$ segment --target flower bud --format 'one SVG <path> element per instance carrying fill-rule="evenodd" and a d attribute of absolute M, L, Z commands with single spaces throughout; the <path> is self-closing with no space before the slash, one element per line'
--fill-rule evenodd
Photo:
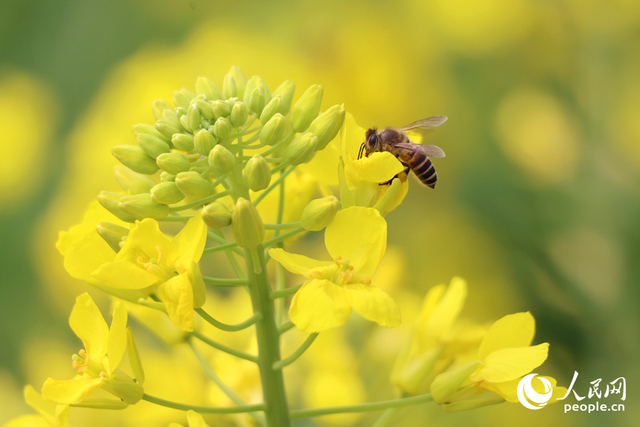
<path fill-rule="evenodd" d="M 161 182 L 171 181 L 171 182 L 175 181 L 176 176 L 165 171 L 163 171 L 160 176 Z"/>
<path fill-rule="evenodd" d="M 176 120 L 176 124 L 179 124 L 179 118 L 186 115 L 187 113 L 187 109 L 182 107 L 177 107 L 174 112 L 175 114 Z"/>
<path fill-rule="evenodd" d="M 146 154 L 154 159 L 158 157 L 160 154 L 170 152 L 170 146 L 165 142 L 159 138 L 149 134 L 138 134 L 137 138 L 139 145 Z"/>
<path fill-rule="evenodd" d="M 194 171 L 190 171 L 188 172 L 182 172 L 176 175 L 175 183 L 180 191 L 190 200 L 197 200 L 207 196 L 210 194 L 212 189 L 211 184 L 198 173 Z"/>
<path fill-rule="evenodd" d="M 460 366 L 452 371 L 443 373 L 437 376 L 431 384 L 430 389 L 432 395 L 435 401 L 441 403 L 446 402 L 462 385 L 478 368 L 483 363 L 479 361 Z"/>
<path fill-rule="evenodd" d="M 171 174 L 176 175 L 181 172 L 187 171 L 191 168 L 191 164 L 188 160 L 184 155 L 179 153 L 174 152 L 172 153 L 164 153 L 157 157 L 156 162 L 159 167 L 163 170 Z"/>
<path fill-rule="evenodd" d="M 193 309 L 201 308 L 206 301 L 206 287 L 200 270 L 197 262 L 190 260 L 188 262 L 187 273 L 189 280 L 191 284 L 193 296 Z"/>
<path fill-rule="evenodd" d="M 151 196 L 151 200 L 157 203 L 168 205 L 177 203 L 184 199 L 185 195 L 179 190 L 175 182 L 170 181 L 166 181 L 158 184 L 152 188 L 150 192 Z"/>
<path fill-rule="evenodd" d="M 228 208 L 223 204 L 219 202 L 214 202 L 205 206 L 202 210 L 202 218 L 208 227 L 215 230 L 220 229 L 226 227 L 230 225 L 232 221 L 232 215 Z"/>
<path fill-rule="evenodd" d="M 207 119 L 210 120 L 214 118 L 214 112 L 211 104 L 208 102 L 204 100 L 200 99 L 195 99 L 194 103 L 198 108 L 199 110 L 201 115 Z"/>
<path fill-rule="evenodd" d="M 284 107 L 284 101 L 282 97 L 276 94 L 271 100 L 264 108 L 261 113 L 260 118 L 261 123 L 266 123 L 270 119 L 277 113 L 286 114 L 286 111 Z"/>
<path fill-rule="evenodd" d="M 195 151 L 202 155 L 206 156 L 210 153 L 211 149 L 216 145 L 217 141 L 215 137 L 209 131 L 205 129 L 201 129 L 195 134 L 194 143 Z"/>
<path fill-rule="evenodd" d="M 282 156 L 292 165 L 297 165 L 309 161 L 314 156 L 318 138 L 310 132 L 307 132 L 295 138 L 285 149 Z"/>
<path fill-rule="evenodd" d="M 271 178 L 271 171 L 267 162 L 260 154 L 255 154 L 247 163 L 244 170 L 244 177 L 246 185 L 253 191 L 258 191 L 266 189 L 269 186 Z"/>
<path fill-rule="evenodd" d="M 178 150 L 188 152 L 192 151 L 194 148 L 194 138 L 192 135 L 180 133 L 175 133 L 172 137 L 171 141 L 174 147 Z"/>
<path fill-rule="evenodd" d="M 227 74 L 224 78 L 223 83 L 223 87 L 222 94 L 225 99 L 233 97 L 236 97 L 238 93 L 235 79 L 232 74 Z"/>
<path fill-rule="evenodd" d="M 229 116 L 230 112 L 230 108 L 228 104 L 224 101 L 220 100 L 212 102 L 212 108 L 216 118 Z"/>
<path fill-rule="evenodd" d="M 172 138 L 173 134 L 180 133 L 182 130 L 182 125 L 179 126 L 165 119 L 161 119 L 156 122 L 155 127 L 157 130 L 168 138 Z"/>
<path fill-rule="evenodd" d="M 165 142 L 169 143 L 169 138 L 164 135 L 157 130 L 154 125 L 146 124 L 137 124 L 132 127 L 133 131 L 136 136 L 143 133 L 152 135 L 159 138 Z"/>
<path fill-rule="evenodd" d="M 228 105 L 231 110 L 237 101 L 238 102 L 241 100 L 237 97 L 233 97 L 225 100 L 225 101 Z"/>
<path fill-rule="evenodd" d="M 221 117 L 216 120 L 213 126 L 213 130 L 215 134 L 219 139 L 223 139 L 231 135 L 233 129 L 229 120 L 225 117 Z"/>
<path fill-rule="evenodd" d="M 198 94 L 202 94 L 206 96 L 207 100 L 212 101 L 222 99 L 222 97 L 218 89 L 212 81 L 205 77 L 198 77 L 196 81 L 196 91 Z"/>
<path fill-rule="evenodd" d="M 235 127 L 239 127 L 243 126 L 246 122 L 248 118 L 248 109 L 246 105 L 240 101 L 236 101 L 231 110 L 230 116 L 229 118 L 231 125 Z"/>
<path fill-rule="evenodd" d="M 141 400 L 144 394 L 144 390 L 142 385 L 131 378 L 127 375 L 120 371 L 115 371 L 110 376 L 102 377 L 101 388 L 118 397 L 127 404 L 130 405 L 134 404 Z"/>
<path fill-rule="evenodd" d="M 147 218 L 151 218 L 156 220 L 160 220 L 166 217 L 169 213 L 169 207 L 166 205 L 157 203 L 151 200 L 151 196 L 148 192 L 144 194 L 142 194 L 123 196 L 117 206 L 124 211 L 140 220 Z"/>
<path fill-rule="evenodd" d="M 174 92 L 173 101 L 175 106 L 178 107 L 188 108 L 190 102 L 192 98 L 188 98 L 190 97 L 182 90 L 177 90 L 175 91 Z"/>
<path fill-rule="evenodd" d="M 310 231 L 320 231 L 330 224 L 340 208 L 340 201 L 334 196 L 327 196 L 327 197 L 316 199 L 310 202 L 305 208 L 301 217 L 301 223 L 303 228 Z"/>
<path fill-rule="evenodd" d="M 221 145 L 216 145 L 210 152 L 208 158 L 209 164 L 216 173 L 220 174 L 224 174 L 229 172 L 233 170 L 236 164 L 236 159 L 233 153 L 225 147 Z"/>
<path fill-rule="evenodd" d="M 149 157 L 143 150 L 142 148 L 136 145 L 121 145 L 112 147 L 112 153 L 120 162 L 134 171 L 140 173 L 147 175 L 151 175 L 158 171 L 158 167 L 153 158 Z"/>
<path fill-rule="evenodd" d="M 250 110 L 258 114 L 262 111 L 261 107 L 259 111 L 252 109 L 251 104 L 251 99 L 254 95 L 255 89 L 260 89 L 264 98 L 264 104 L 262 104 L 262 107 L 271 100 L 271 95 L 269 90 L 265 82 L 258 76 L 253 76 L 247 83 L 244 94 L 243 101 L 249 108 Z"/>
<path fill-rule="evenodd" d="M 163 116 L 163 111 L 166 109 L 173 109 L 173 106 L 167 102 L 163 100 L 159 99 L 157 99 L 153 101 L 152 107 L 152 111 L 155 118 L 157 120 L 161 119 Z"/>
<path fill-rule="evenodd" d="M 292 102 L 295 90 L 295 83 L 290 80 L 286 80 L 274 91 L 273 96 L 280 95 L 283 99 L 283 110 L 282 114 L 284 115 L 288 112 L 291 107 Z"/>
<path fill-rule="evenodd" d="M 194 132 L 200 127 L 201 121 L 201 117 L 200 112 L 196 104 L 190 104 L 187 110 L 186 123 L 185 128 L 189 131 Z M 181 119 L 181 123 L 185 124 L 183 121 L 184 115 L 179 119 Z"/>
<path fill-rule="evenodd" d="M 343 105 L 334 105 L 316 118 L 310 125 L 308 130 L 318 137 L 318 145 L 316 150 L 319 151 L 325 148 L 329 142 L 333 140 L 337 135 L 345 118 L 346 110 Z"/>
<path fill-rule="evenodd" d="M 307 89 L 307 90 L 291 109 L 291 117 L 290 117 L 293 128 L 298 132 L 302 132 L 306 131 L 313 120 L 317 117 L 320 110 L 323 94 L 323 87 L 320 85 L 313 85 Z"/>
<path fill-rule="evenodd" d="M 181 126 L 180 123 L 179 117 L 183 115 L 185 114 L 178 114 L 176 110 L 172 109 L 167 109 L 163 111 L 163 115 L 162 119 L 163 119 L 179 127 Z M 180 107 L 178 110 L 185 111 L 186 115 L 186 111 L 184 108 Z"/>
<path fill-rule="evenodd" d="M 260 132 L 260 142 L 266 145 L 272 146 L 279 142 L 284 135 L 285 130 L 286 126 L 286 120 L 284 116 L 280 113 L 276 113 L 263 127 Z"/>
<path fill-rule="evenodd" d="M 98 233 L 113 250 L 117 253 L 121 249 L 120 244 L 123 240 L 124 237 L 128 236 L 129 230 L 121 226 L 112 223 L 106 222 L 101 222 L 96 228 Z"/>
<path fill-rule="evenodd" d="M 241 197 L 238 199 L 233 211 L 231 228 L 235 240 L 239 247 L 247 249 L 254 249 L 260 245 L 263 241 L 265 236 L 265 228 L 259 213 L 251 202 Z"/>
<path fill-rule="evenodd" d="M 148 193 L 151 188 L 157 183 L 148 176 L 137 173 L 126 167 L 117 165 L 114 171 L 116 180 L 122 188 L 122 189 L 130 194 Z"/>
<path fill-rule="evenodd" d="M 245 77 L 241 71 L 237 66 L 232 66 L 228 74 L 232 75 L 234 78 L 237 90 L 237 96 L 242 99 L 244 95 L 246 86 L 247 85 L 247 81 Z"/>
<path fill-rule="evenodd" d="M 124 221 L 133 223 L 138 218 L 124 211 L 118 206 L 120 201 L 123 196 L 122 194 L 104 191 L 101 191 L 98 196 L 98 200 L 101 205 L 106 209 L 113 214 L 118 218 Z"/>

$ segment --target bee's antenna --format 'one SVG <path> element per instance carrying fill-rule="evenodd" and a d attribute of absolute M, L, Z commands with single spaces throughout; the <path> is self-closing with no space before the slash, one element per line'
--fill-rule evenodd
<path fill-rule="evenodd" d="M 360 149 L 359 150 L 358 156 L 358 160 L 361 159 L 364 151 L 365 145 L 364 141 L 361 145 Z"/>

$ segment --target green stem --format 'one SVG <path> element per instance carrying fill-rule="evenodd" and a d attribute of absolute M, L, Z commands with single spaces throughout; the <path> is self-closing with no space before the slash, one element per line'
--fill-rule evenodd
<path fill-rule="evenodd" d="M 233 279 L 215 278 L 211 277 L 203 276 L 203 279 L 205 283 L 214 285 L 219 286 L 245 286 L 249 284 L 246 279 Z"/>
<path fill-rule="evenodd" d="M 233 242 L 229 242 L 224 244 L 213 247 L 204 248 L 203 253 L 214 253 L 219 251 L 237 248 L 237 243 Z"/>
<path fill-rule="evenodd" d="M 294 294 L 302 287 L 302 284 L 294 287 L 278 290 L 272 291 L 270 294 L 270 298 L 273 299 L 283 298 Z"/>
<path fill-rule="evenodd" d="M 289 356 L 273 364 L 273 369 L 281 369 L 295 362 L 298 358 L 302 356 L 306 350 L 310 347 L 315 340 L 319 334 L 317 333 L 311 333 L 308 337 L 298 349 Z"/>
<path fill-rule="evenodd" d="M 191 340 L 189 340 L 188 343 L 206 375 L 229 397 L 231 401 L 237 405 L 246 405 L 246 402 L 235 393 L 234 390 L 227 386 L 213 370 L 206 361 L 203 356 Z M 261 426 L 266 427 L 266 422 L 264 416 L 255 412 L 249 412 L 249 415 L 255 419 Z"/>
<path fill-rule="evenodd" d="M 215 319 L 201 308 L 199 308 L 194 310 L 206 321 L 213 326 L 221 330 L 226 331 L 233 332 L 243 330 L 255 324 L 262 317 L 260 313 L 256 313 L 251 317 L 245 321 L 237 324 L 226 324 L 219 321 Z"/>
<path fill-rule="evenodd" d="M 264 157 L 265 157 L 279 149 L 280 147 L 284 146 L 289 143 L 293 139 L 295 135 L 295 131 L 293 129 L 291 132 L 280 141 L 262 153 L 260 154 Z"/>
<path fill-rule="evenodd" d="M 170 212 L 177 212 L 197 207 L 204 205 L 231 194 L 230 190 L 224 190 L 226 191 L 219 192 L 196 201 L 182 205 L 168 208 Z M 221 184 L 220 178 L 219 180 L 213 183 L 217 186 L 216 182 L 220 181 Z"/>
<path fill-rule="evenodd" d="M 384 413 L 377 419 L 371 427 L 384 427 L 390 420 L 401 408 L 396 407 L 386 409 Z M 396 397 L 397 399 L 405 397 L 405 392 L 400 392 Z"/>
<path fill-rule="evenodd" d="M 192 216 L 172 215 L 171 215 L 161 219 L 161 221 L 172 222 L 185 222 L 194 217 Z"/>
<path fill-rule="evenodd" d="M 267 247 L 271 247 L 275 244 L 279 242 L 283 241 L 290 237 L 302 232 L 307 231 L 302 227 L 298 227 L 284 234 L 274 237 L 271 239 L 264 242 L 263 241 L 263 246 Z"/>
<path fill-rule="evenodd" d="M 265 416 L 270 427 L 290 427 L 289 409 L 286 395 L 282 370 L 274 370 L 273 365 L 280 360 L 279 334 L 275 320 L 274 305 L 269 296 L 270 290 L 267 273 L 266 265 L 264 261 L 264 251 L 261 245 L 257 247 L 258 261 L 261 265 L 260 274 L 256 274 L 250 250 L 245 249 L 245 258 L 249 280 L 249 290 L 254 312 L 262 314 L 262 319 L 256 323 L 256 333 L 258 344 L 258 363 L 260 371 L 263 394 L 263 398 L 266 405 Z"/>
<path fill-rule="evenodd" d="M 280 326 L 278 329 L 278 331 L 281 335 L 292 329 L 296 325 L 292 323 L 294 322 L 288 321 Z"/>
<path fill-rule="evenodd" d="M 255 207 L 275 188 L 283 182 L 286 177 L 294 170 L 296 166 L 292 166 L 282 172 L 279 178 L 275 181 L 258 196 L 253 203 Z M 280 166 L 279 164 L 276 168 Z"/>
<path fill-rule="evenodd" d="M 433 400 L 430 394 L 424 394 L 422 395 L 385 401 L 353 405 L 319 408 L 305 409 L 295 410 L 291 411 L 291 419 L 295 419 L 342 413 L 355 413 L 377 411 L 390 408 L 402 407 L 412 405 L 429 402 Z"/>
<path fill-rule="evenodd" d="M 224 236 L 220 230 L 215 230 L 218 232 L 214 232 L 210 230 L 207 231 L 207 236 L 213 240 L 217 241 L 217 242 L 222 244 L 226 244 L 233 243 L 228 241 L 227 241 Z M 239 248 L 237 247 L 233 247 L 229 249 L 237 253 L 242 256 L 244 256 L 244 252 Z"/>
<path fill-rule="evenodd" d="M 301 226 L 301 222 L 297 220 L 297 222 L 281 224 L 264 224 L 265 229 L 270 230 L 280 230 L 296 228 Z"/>
<path fill-rule="evenodd" d="M 184 404 L 163 399 L 149 395 L 145 393 L 142 398 L 142 399 L 155 404 L 166 407 L 185 411 L 192 410 L 198 413 L 213 414 L 230 414 L 245 413 L 265 410 L 265 405 L 261 404 L 241 405 L 233 407 L 221 407 L 205 406 Z"/>
<path fill-rule="evenodd" d="M 283 221 L 285 193 L 285 181 L 282 181 L 279 191 L 279 198 L 276 225 L 281 225 Z M 275 287 L 276 291 L 285 289 L 285 277 L 284 268 L 280 263 L 276 263 L 276 282 Z M 276 320 L 277 324 L 282 324 L 285 307 L 285 303 L 284 299 L 276 299 L 275 304 Z M 280 233 L 280 229 L 276 229 L 272 237 L 277 237 Z M 277 247 L 283 247 L 282 242 Z"/>
<path fill-rule="evenodd" d="M 258 364 L 258 358 L 255 356 L 233 348 L 217 342 L 209 338 L 201 333 L 197 331 L 192 331 L 191 335 L 212 347 L 224 352 L 230 354 L 239 358 L 247 360 Z"/>

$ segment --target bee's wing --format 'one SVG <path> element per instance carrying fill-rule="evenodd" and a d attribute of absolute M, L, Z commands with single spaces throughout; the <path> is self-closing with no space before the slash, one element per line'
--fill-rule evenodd
<path fill-rule="evenodd" d="M 432 116 L 409 124 L 399 129 L 405 131 L 411 131 L 424 132 L 435 131 L 436 127 L 444 123 L 449 119 L 445 116 Z"/>
<path fill-rule="evenodd" d="M 427 145 L 412 143 L 397 143 L 392 145 L 396 147 L 416 152 L 417 151 L 422 151 L 426 155 L 430 157 L 440 158 L 445 157 L 445 153 L 441 148 L 434 145 Z"/>

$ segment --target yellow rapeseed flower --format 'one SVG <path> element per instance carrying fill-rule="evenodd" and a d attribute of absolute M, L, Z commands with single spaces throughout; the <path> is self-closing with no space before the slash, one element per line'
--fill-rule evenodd
<path fill-rule="evenodd" d="M 535 331 L 535 320 L 528 311 L 505 316 L 494 323 L 489 330 L 481 343 L 475 360 L 439 375 L 431 385 L 431 392 L 434 400 L 443 404 L 443 409 L 450 412 L 469 409 L 505 401 L 518 401 L 515 397 L 517 385 L 521 378 L 542 364 L 547 359 L 549 343 L 531 346 Z M 552 400 L 563 395 L 564 388 L 555 388 Z M 556 383 L 554 379 L 547 377 L 554 387 Z"/>
<path fill-rule="evenodd" d="M 102 388 L 118 397 L 126 404 L 133 404 L 140 400 L 144 392 L 142 385 L 143 374 L 137 375 L 142 378 L 134 379 L 117 369 L 127 348 L 130 359 L 137 357 L 137 352 L 130 347 L 131 342 L 127 339 L 127 312 L 123 303 L 119 302 L 115 305 L 112 320 L 111 327 L 108 327 L 99 309 L 89 295 L 85 293 L 77 298 L 69 320 L 69 324 L 76 335 L 82 340 L 84 347 L 80 352 L 73 357 L 73 366 L 77 371 L 77 375 L 71 380 L 57 381 L 51 378 L 47 379 L 43 385 L 42 398 L 61 405 L 67 405 L 80 403 L 98 388 Z M 138 360 L 132 366 L 140 366 Z"/>
<path fill-rule="evenodd" d="M 69 427 L 68 417 L 69 417 L 69 405 L 57 405 L 44 399 L 31 385 L 26 385 L 23 391 L 25 401 L 40 414 L 38 415 L 24 415 L 13 419 L 2 426 L 4 427 Z"/>
<path fill-rule="evenodd" d="M 400 322 L 400 314 L 398 306 L 387 293 L 378 288 L 371 286 L 371 279 L 385 253 L 387 232 L 386 222 L 375 209 L 354 206 L 340 211 L 325 231 L 325 245 L 333 261 L 318 261 L 302 255 L 289 253 L 279 248 L 270 250 L 270 255 L 292 273 L 304 275 L 308 279 L 293 298 L 289 313 L 292 322 L 299 328 L 309 333 L 322 331 L 344 324 L 354 309 L 365 318 L 387 327 L 396 327 Z"/>
<path fill-rule="evenodd" d="M 342 162 L 340 166 L 344 175 L 344 182 L 341 189 L 343 203 L 350 198 L 355 206 L 374 207 L 387 192 L 393 188 L 389 185 L 379 185 L 389 181 L 404 170 L 402 163 L 393 155 L 387 152 L 376 152 L 357 160 L 356 156 L 365 137 L 365 129 L 357 125 L 352 115 L 347 112 L 341 131 L 341 156 Z M 394 186 L 392 191 L 397 192 L 384 208 L 383 212 L 391 211 L 401 203 L 408 191 L 408 181 L 404 180 L 398 188 Z M 347 191 L 351 197 L 343 195 Z"/>

